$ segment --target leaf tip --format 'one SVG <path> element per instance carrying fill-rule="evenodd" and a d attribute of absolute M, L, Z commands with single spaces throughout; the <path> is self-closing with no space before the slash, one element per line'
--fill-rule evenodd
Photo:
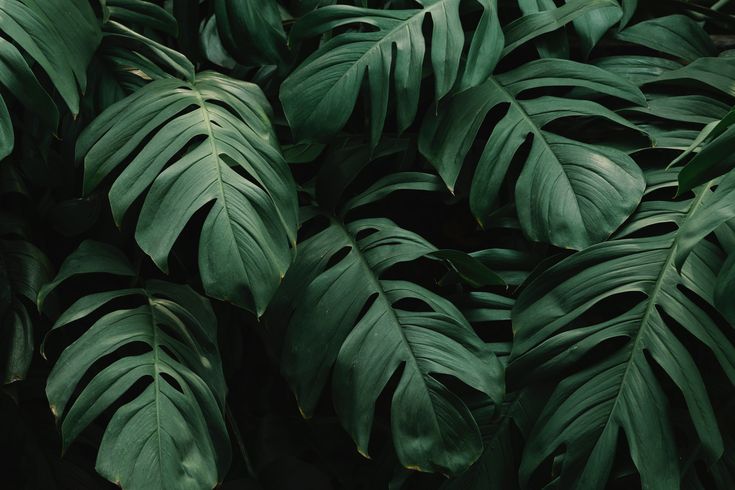
<path fill-rule="evenodd" d="M 306 412 L 303 408 L 298 400 L 297 401 L 297 406 L 300 414 L 304 420 L 309 420 L 311 417 L 311 415 Z"/>

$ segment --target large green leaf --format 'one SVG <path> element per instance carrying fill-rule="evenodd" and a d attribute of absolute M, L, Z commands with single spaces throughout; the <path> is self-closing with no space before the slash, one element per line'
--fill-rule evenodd
<path fill-rule="evenodd" d="M 545 129 L 546 125 L 565 117 L 602 117 L 624 127 L 631 124 L 599 103 L 589 100 L 544 96 L 530 99 L 519 97 L 523 92 L 544 87 L 569 86 L 579 87 L 638 103 L 645 103 L 642 93 L 627 81 L 604 70 L 566 60 L 544 59 L 528 63 L 507 73 L 490 77 L 484 83 L 455 95 L 441 105 L 437 114 L 428 114 L 421 131 L 418 147 L 435 167 L 449 188 L 453 190 L 463 164 L 487 116 L 495 107 L 508 105 L 507 112 L 493 128 L 475 170 L 470 192 L 470 205 L 473 213 L 483 224 L 495 205 L 499 191 L 515 155 L 530 136 L 532 144 L 515 188 L 515 201 L 523 230 L 531 240 L 548 242 L 561 247 L 581 249 L 605 239 L 633 212 L 641 197 L 645 186 L 642 174 L 633 160 L 622 152 L 600 145 L 591 145 L 560 136 Z"/>
<path fill-rule="evenodd" d="M 416 234 L 403 230 L 387 219 L 364 219 L 344 225 L 336 221 L 300 245 L 299 254 L 271 308 L 270 325 L 288 324 L 282 358 L 282 370 L 294 390 L 301 410 L 307 416 L 311 415 L 331 374 L 332 396 L 337 413 L 362 454 L 367 455 L 376 402 L 391 378 L 396 375 L 398 382 L 391 399 L 391 425 L 394 445 L 400 462 L 408 468 L 454 474 L 463 471 L 481 455 L 482 443 L 477 426 L 468 408 L 438 375 L 453 377 L 499 402 L 503 389 L 500 365 L 490 350 L 477 336 L 457 308 L 445 299 L 409 281 L 382 279 L 385 272 L 397 264 L 413 260 L 434 252 L 435 248 Z M 413 301 L 422 306 L 406 308 L 401 303 Z"/>
<path fill-rule="evenodd" d="M 684 226 L 705 200 L 707 189 L 700 190 L 695 198 L 678 202 L 645 201 L 617 239 L 580 251 L 544 272 L 523 290 L 515 305 L 513 316 L 515 338 L 508 372 L 511 380 L 519 384 L 560 381 L 537 422 L 524 452 L 520 481 L 524 484 L 546 459 L 563 451 L 559 488 L 594 490 L 605 488 L 623 432 L 644 488 L 659 490 L 679 488 L 680 469 L 666 391 L 656 372 L 660 371 L 682 395 L 705 460 L 711 464 L 721 456 L 724 447 L 703 377 L 694 358 L 695 345 L 681 342 L 677 329 L 684 328 L 692 342 L 700 343 L 714 355 L 731 384 L 735 382 L 735 349 L 709 311 L 700 304 L 712 304 L 717 271 L 723 264 L 723 254 L 714 243 L 701 241 L 678 272 L 674 260 L 683 235 L 678 231 L 628 239 L 655 225 L 670 224 Z M 650 192 L 676 187 L 676 170 L 649 172 Z"/>
<path fill-rule="evenodd" d="M 376 145 L 383 129 L 387 113 L 392 79 L 394 84 L 394 101 L 399 132 L 405 130 L 413 121 L 417 112 L 426 47 L 422 28 L 427 18 L 431 18 L 432 28 L 430 55 L 434 76 L 435 96 L 437 100 L 449 93 L 459 76 L 461 88 L 480 82 L 491 73 L 500 56 L 503 45 L 503 37 L 497 15 L 496 0 L 479 0 L 483 11 L 467 52 L 467 60 L 461 73 L 460 68 L 465 40 L 459 13 L 461 0 L 419 0 L 423 8 L 410 10 L 379 10 L 340 5 L 321 7 L 301 18 L 290 33 L 293 41 L 316 36 L 343 26 L 360 25 L 371 30 L 345 32 L 330 39 L 300 65 L 283 83 L 280 94 L 286 116 L 297 139 L 320 140 L 330 137 L 344 127 L 353 110 L 364 79 L 368 78 L 368 90 L 370 94 L 370 133 L 372 144 Z"/>
<path fill-rule="evenodd" d="M 49 376 L 46 391 L 52 411 L 60 423 L 63 447 L 67 448 L 87 427 L 105 411 L 112 408 L 114 413 L 106 428 L 97 457 L 96 469 L 102 476 L 126 489 L 192 489 L 213 488 L 224 476 L 230 464 L 230 446 L 224 420 L 226 388 L 216 340 L 216 319 L 207 300 L 188 287 L 160 281 L 148 281 L 142 287 L 101 292 L 81 297 L 56 320 L 47 340 L 53 339 L 56 333 L 77 322 L 94 322 L 87 330 L 61 353 Z M 82 255 L 72 254 L 62 267 L 64 274 L 56 283 L 80 273 L 123 271 L 130 267 L 122 256 L 118 257 L 118 264 L 112 269 L 108 246 L 96 243 L 85 243 Z M 123 299 L 139 305 L 124 309 L 110 309 L 112 301 Z M 137 344 L 146 346 L 142 353 L 137 349 L 111 357 L 121 349 Z M 142 389 L 131 400 L 126 393 L 142 382 Z M 81 381 L 89 371 L 94 375 L 87 381 Z M 103 256 L 95 257 L 95 250 L 103 252 Z"/>
<path fill-rule="evenodd" d="M 114 218 L 119 224 L 132 203 L 149 188 L 137 224 L 136 239 L 143 250 L 165 271 L 172 246 L 187 223 L 198 210 L 209 207 L 201 232 L 199 246 L 199 269 L 207 294 L 262 313 L 291 262 L 290 243 L 294 243 L 296 224 L 296 195 L 293 180 L 280 152 L 269 118 L 269 105 L 256 85 L 231 79 L 213 72 L 203 72 L 192 82 L 170 79 L 157 80 L 110 107 L 84 130 L 77 144 L 77 155 L 85 164 L 84 192 L 89 192 L 127 159 L 133 158 L 112 185 L 109 195 Z"/>

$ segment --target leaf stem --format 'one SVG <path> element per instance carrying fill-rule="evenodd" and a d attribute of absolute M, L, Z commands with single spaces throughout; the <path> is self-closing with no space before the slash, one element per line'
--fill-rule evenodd
<path fill-rule="evenodd" d="M 248 474 L 251 478 L 256 479 L 256 474 L 240 431 L 237 423 L 231 410 L 230 405 L 226 402 L 225 410 L 225 414 L 228 425 L 230 426 L 231 432 L 236 442 L 238 448 L 240 452 Z"/>

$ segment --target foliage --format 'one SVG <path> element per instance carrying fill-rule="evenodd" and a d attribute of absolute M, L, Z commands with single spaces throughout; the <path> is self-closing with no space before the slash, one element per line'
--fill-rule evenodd
<path fill-rule="evenodd" d="M 0 421 L 8 488 L 245 489 L 675 489 L 731 489 L 735 483 L 735 306 L 735 2 L 598 0 L 0 0 Z"/>

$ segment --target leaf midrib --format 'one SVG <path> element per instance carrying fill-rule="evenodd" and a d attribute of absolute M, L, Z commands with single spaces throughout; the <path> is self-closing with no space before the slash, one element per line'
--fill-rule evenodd
<path fill-rule="evenodd" d="M 687 214 L 679 225 L 679 229 L 673 238 L 669 252 L 662 266 L 661 271 L 651 292 L 648 296 L 647 305 L 640 322 L 640 327 L 633 340 L 630 356 L 626 363 L 626 367 L 622 377 L 612 406 L 605 422 L 605 427 L 607 427 L 613 415 L 616 411 L 621 397 L 621 393 L 626 383 L 634 358 L 643 348 L 641 344 L 643 336 L 642 334 L 650 325 L 649 321 L 650 317 L 658 303 L 657 297 L 661 292 L 664 286 L 664 282 L 668 274 L 673 267 L 678 245 L 679 234 L 681 229 L 681 225 L 689 219 L 699 207 L 702 203 L 713 181 L 711 181 L 702 188 L 700 194 L 695 197 Z"/>
<path fill-rule="evenodd" d="M 514 95 L 492 75 L 488 78 L 487 82 L 492 82 L 493 86 L 503 94 L 510 106 L 518 112 L 522 119 L 530 127 L 535 139 L 540 139 L 544 147 L 554 158 L 558 165 L 561 169 L 561 173 L 570 188 L 574 188 L 564 168 L 564 164 L 559 159 L 546 137 L 542 128 L 538 126 L 522 105 Z M 580 219 L 584 223 L 584 218 L 575 192 L 575 196 L 574 203 Z M 585 226 L 585 234 L 587 234 L 586 224 Z"/>
<path fill-rule="evenodd" d="M 215 162 L 217 173 L 217 182 L 223 211 L 226 215 L 228 227 L 233 240 L 237 246 L 235 247 L 239 254 L 240 247 L 235 237 L 235 232 L 230 214 L 224 187 L 221 165 L 220 156 L 216 143 L 213 125 L 209 116 L 205 101 L 201 93 L 193 82 L 189 86 L 196 96 L 206 129 L 206 136 L 210 145 L 211 153 Z M 245 277 L 245 281 L 249 283 L 249 279 L 246 268 L 242 267 Z"/>
<path fill-rule="evenodd" d="M 341 231 L 349 242 L 355 252 L 360 264 L 367 272 L 367 276 L 378 296 L 385 306 L 394 322 L 404 344 L 405 349 L 409 354 L 409 360 L 420 376 L 421 382 L 427 394 L 428 399 L 431 400 L 430 390 L 427 384 L 423 373 L 418 364 L 418 361 L 413 351 L 410 347 L 410 343 L 403 332 L 403 327 L 395 312 L 392 304 L 387 297 L 380 280 L 370 266 L 356 240 L 341 221 L 333 220 L 333 222 Z M 436 417 L 434 416 L 433 421 L 438 433 L 444 442 L 443 433 Z M 432 416 L 435 412 L 432 408 Z"/>
<path fill-rule="evenodd" d="M 393 36 L 402 30 L 407 28 L 410 24 L 420 17 L 423 18 L 426 14 L 432 12 L 437 6 L 441 6 L 454 0 L 440 0 L 435 3 L 427 7 L 421 9 L 417 9 L 417 13 L 406 19 L 398 21 L 397 26 L 387 31 L 385 35 L 377 41 L 357 59 L 351 65 L 328 89 L 316 107 L 319 108 L 326 103 L 327 96 L 339 85 L 340 85 L 347 76 L 357 70 L 358 65 L 367 67 L 368 64 L 363 61 L 372 55 L 372 52 L 389 39 L 392 43 Z M 362 84 L 362 79 L 359 83 Z M 317 111 L 312 112 L 317 114 Z"/>
<path fill-rule="evenodd" d="M 160 361 L 159 354 L 160 345 L 158 337 L 158 327 L 155 320 L 156 318 L 154 304 L 155 299 L 146 291 L 147 301 L 150 316 L 152 331 L 152 340 L 154 375 L 154 393 L 156 420 L 156 431 L 158 455 L 158 465 L 161 481 L 165 481 L 163 471 L 163 457 L 162 450 L 160 410 L 160 403 L 159 399 L 161 395 L 160 384 L 160 373 L 159 365 Z"/>

